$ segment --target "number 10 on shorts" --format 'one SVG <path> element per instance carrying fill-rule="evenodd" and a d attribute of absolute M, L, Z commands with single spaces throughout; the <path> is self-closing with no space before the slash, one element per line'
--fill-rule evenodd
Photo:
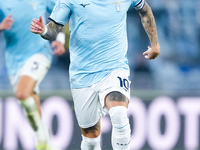
<path fill-rule="evenodd" d="M 118 76 L 117 78 L 118 78 L 120 82 L 120 86 L 126 90 L 129 90 L 130 85 L 129 82 L 126 78 L 122 78 Z"/>

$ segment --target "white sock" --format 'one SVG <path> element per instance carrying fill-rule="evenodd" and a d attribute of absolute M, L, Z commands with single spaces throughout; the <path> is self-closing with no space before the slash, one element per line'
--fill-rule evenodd
<path fill-rule="evenodd" d="M 123 106 L 115 106 L 117 107 L 112 107 L 109 111 L 109 113 L 111 120 L 113 128 L 112 129 L 112 144 L 113 150 L 129 150 L 130 138 L 131 131 L 130 128 L 129 120 L 127 116 L 127 108 Z"/>
<path fill-rule="evenodd" d="M 48 129 L 44 124 L 39 113 L 37 106 L 33 97 L 30 97 L 24 100 L 20 100 L 21 106 L 23 107 L 29 122 L 31 126 L 35 132 L 36 137 L 37 141 L 37 142 L 42 141 L 48 141 L 46 140 L 50 137 L 47 137 L 48 133 L 47 134 L 48 130 L 47 132 Z"/>
<path fill-rule="evenodd" d="M 99 136 L 96 138 L 89 138 L 82 135 L 81 150 L 101 150 L 100 143 L 100 136 Z"/>

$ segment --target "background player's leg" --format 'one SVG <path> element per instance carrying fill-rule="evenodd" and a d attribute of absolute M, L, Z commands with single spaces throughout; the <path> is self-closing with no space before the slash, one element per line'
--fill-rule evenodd
<path fill-rule="evenodd" d="M 50 142 L 50 137 L 48 129 L 44 123 L 42 121 L 41 116 L 41 112 L 39 96 L 34 92 L 34 88 L 36 84 L 36 81 L 32 78 L 28 76 L 22 76 L 19 81 L 16 91 L 16 97 L 20 100 L 20 104 L 21 104 L 25 112 L 29 122 L 31 126 L 35 132 L 36 137 L 38 145 L 39 146 L 38 149 L 43 149 L 41 150 L 50 149 L 47 147 L 51 147 Z"/>
<path fill-rule="evenodd" d="M 100 127 L 101 129 L 100 123 L 100 119 L 97 124 L 91 127 L 87 128 L 81 128 L 82 135 L 81 150 L 101 150 L 100 145 L 100 134 L 101 130 Z"/>
<path fill-rule="evenodd" d="M 34 92 L 33 95 L 33 97 L 37 106 L 40 116 L 42 117 L 41 108 L 40 103 L 40 99 L 39 95 Z"/>
<path fill-rule="evenodd" d="M 127 97 L 120 93 L 120 92 L 115 91 L 110 93 L 105 97 L 105 103 L 109 111 L 109 114 L 111 119 L 112 127 L 113 125 L 112 132 L 112 144 L 113 150 L 129 150 L 130 136 L 131 132 L 130 127 L 129 120 L 127 116 L 127 110 L 129 101 Z"/>

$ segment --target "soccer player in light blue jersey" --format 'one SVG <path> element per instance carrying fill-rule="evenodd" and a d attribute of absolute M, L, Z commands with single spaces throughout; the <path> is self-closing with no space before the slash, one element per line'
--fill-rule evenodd
<path fill-rule="evenodd" d="M 69 19 L 70 43 L 69 47 L 71 64 L 70 65 L 70 78 L 71 88 L 75 109 L 76 115 L 82 134 L 81 150 L 100 150 L 100 119 L 107 109 L 108 110 L 113 128 L 112 131 L 112 146 L 114 150 L 126 150 L 130 149 L 130 133 L 131 133 L 129 121 L 127 114 L 127 110 L 130 97 L 130 92 L 129 69 L 127 57 L 127 31 L 126 26 L 127 12 L 130 7 L 134 7 L 138 12 L 141 18 L 142 24 L 149 38 L 151 45 L 143 54 L 146 59 L 155 59 L 160 53 L 160 48 L 158 40 L 155 20 L 150 6 L 143 0 L 62 0 L 58 0 L 50 17 L 51 22 L 45 26 L 41 15 L 38 19 L 34 18 L 31 24 L 31 31 L 34 33 L 39 34 L 45 39 L 54 40 L 57 34 L 62 28 L 62 27 Z"/>
<path fill-rule="evenodd" d="M 40 36 L 32 34 L 30 31 L 30 24 L 33 17 L 39 17 L 39 15 L 45 16 L 48 11 L 49 14 L 55 5 L 55 1 L 49 0 L 7 0 L 5 1 L 0 1 L 0 31 L 4 31 L 5 39 L 6 43 L 5 54 L 6 65 L 8 73 L 11 83 L 15 90 L 16 95 L 25 111 L 30 124 L 35 132 L 37 145 L 37 150 L 52 150 L 49 132 L 47 127 L 42 121 L 41 116 L 41 112 L 39 96 L 39 84 L 43 79 L 47 72 L 51 64 L 53 52 L 52 46 L 55 47 L 54 54 L 61 54 L 65 51 L 63 43 L 60 41 L 53 41 L 51 46 L 49 41 L 41 39 Z"/>

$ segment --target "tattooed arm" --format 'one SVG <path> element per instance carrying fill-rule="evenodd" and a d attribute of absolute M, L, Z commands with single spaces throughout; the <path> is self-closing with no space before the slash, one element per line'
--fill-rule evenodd
<path fill-rule="evenodd" d="M 36 34 L 39 34 L 45 39 L 52 41 L 56 39 L 57 35 L 62 29 L 63 26 L 57 24 L 52 21 L 47 24 L 45 27 L 44 22 L 41 15 L 39 18 L 39 20 L 34 18 L 32 22 L 31 23 L 31 27 L 30 31 Z"/>
<path fill-rule="evenodd" d="M 65 51 L 64 45 L 65 43 L 65 35 L 61 35 L 61 37 L 57 37 L 58 34 L 62 29 L 63 33 L 59 33 L 61 34 L 65 34 L 64 33 L 63 26 L 57 24 L 52 21 L 50 22 L 45 26 L 41 15 L 39 18 L 39 20 L 34 18 L 32 22 L 31 23 L 31 27 L 30 31 L 36 34 L 40 34 L 42 38 L 52 41 L 51 45 L 54 49 L 54 54 L 57 55 L 61 55 L 66 52 Z"/>
<path fill-rule="evenodd" d="M 48 31 L 44 34 L 41 34 L 41 36 L 45 39 L 52 41 L 56 39 L 57 35 L 62 29 L 63 26 L 57 24 L 52 21 L 50 21 L 46 26 L 46 30 Z"/>
<path fill-rule="evenodd" d="M 155 21 L 154 16 L 151 9 L 149 5 L 145 2 L 145 4 L 143 8 L 138 11 L 141 18 L 141 21 L 144 28 L 147 34 L 151 44 L 151 48 L 149 45 L 147 52 L 146 50 L 143 54 L 144 55 L 146 59 L 155 59 L 160 53 L 160 48 L 158 40 L 156 25 Z"/>

